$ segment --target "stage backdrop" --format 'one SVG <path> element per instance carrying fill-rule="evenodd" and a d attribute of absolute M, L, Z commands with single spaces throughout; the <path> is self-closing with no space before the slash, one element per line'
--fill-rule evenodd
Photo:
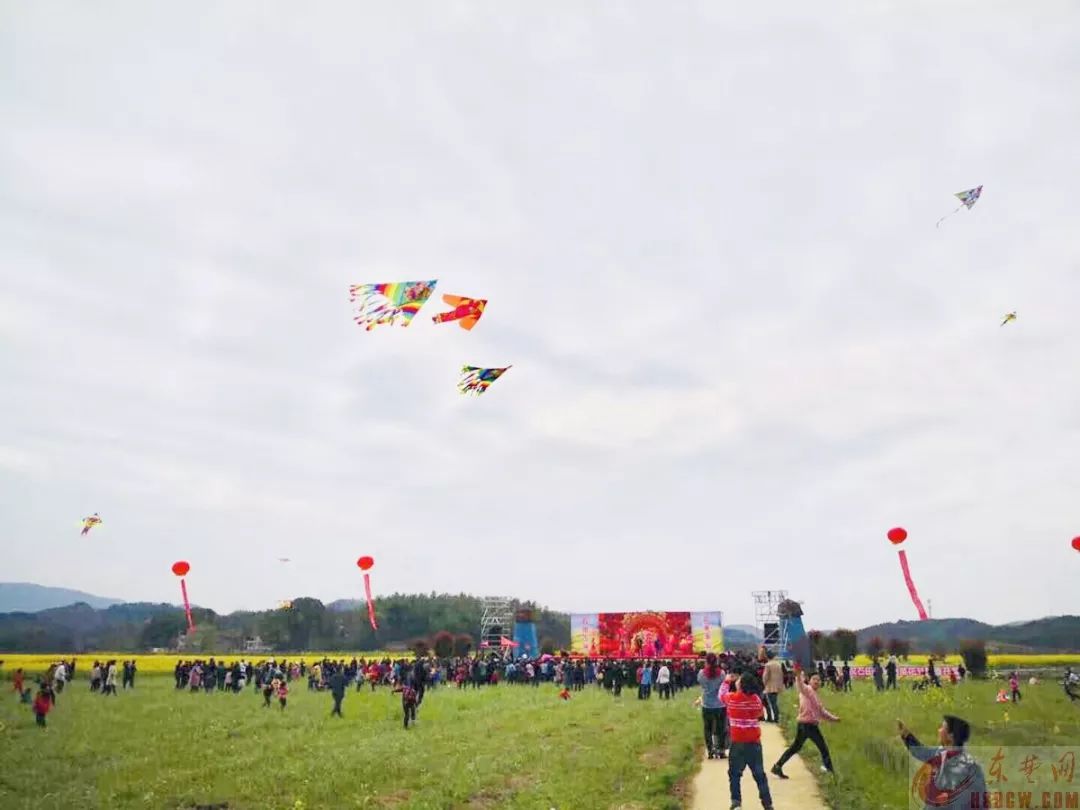
<path fill-rule="evenodd" d="M 723 652 L 722 613 L 718 611 L 697 613 L 683 612 L 648 611 L 644 612 L 571 614 L 571 653 L 590 656 L 619 657 L 660 657 L 687 656 L 708 652 Z"/>

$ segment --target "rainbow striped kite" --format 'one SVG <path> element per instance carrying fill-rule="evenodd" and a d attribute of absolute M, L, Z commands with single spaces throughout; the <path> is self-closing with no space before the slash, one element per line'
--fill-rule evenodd
<path fill-rule="evenodd" d="M 368 331 L 381 324 L 395 324 L 400 318 L 402 327 L 407 327 L 412 319 L 423 306 L 434 291 L 437 280 L 352 285 L 350 289 L 350 300 L 357 306 L 354 320 Z"/>

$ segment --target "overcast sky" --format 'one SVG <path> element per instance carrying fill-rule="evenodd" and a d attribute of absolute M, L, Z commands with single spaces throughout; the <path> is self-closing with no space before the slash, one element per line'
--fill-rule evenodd
<path fill-rule="evenodd" d="M 222 610 L 268 607 L 286 596 L 359 597 L 358 555 L 373 554 L 375 591 L 505 593 L 565 610 L 722 609 L 729 624 L 753 621 L 752 590 L 785 589 L 803 602 L 810 627 L 856 626 L 915 616 L 887 530 L 902 524 L 915 581 L 935 614 L 1000 622 L 1080 611 L 1080 557 L 1068 544 L 1080 531 L 1080 272 L 1080 7 L 1068 2 L 726 3 L 523 3 L 1 2 L 0 18 L 0 511 L 4 548 L 0 579 L 71 587 L 128 600 L 179 601 L 172 561 L 189 559 L 192 600 Z M 442 302 L 431 300 L 410 327 L 363 331 L 352 322 L 349 284 L 438 278 L 438 291 L 490 299 L 474 331 L 430 323 Z M 464 364 L 514 366 L 478 400 L 455 391 Z M 933 226 L 958 203 L 952 193 L 985 183 L 979 204 Z M 81 539 L 79 519 L 95 511 L 105 524 Z"/>

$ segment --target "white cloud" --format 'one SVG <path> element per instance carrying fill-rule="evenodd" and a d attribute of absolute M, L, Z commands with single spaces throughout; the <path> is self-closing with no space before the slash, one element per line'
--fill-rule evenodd
<path fill-rule="evenodd" d="M 788 3 L 750 11 L 704 3 L 678 9 L 562 6 L 556 15 L 503 6 L 429 4 L 423 12 L 327 4 L 300 12 L 285 4 L 195 5 L 178 12 L 117 2 L 105 8 L 22 6 L 7 16 L 13 68 L 1 79 L 0 208 L 0 510 L 13 540 L 8 575 L 134 598 L 174 598 L 168 565 L 180 550 L 191 560 L 199 600 L 223 609 L 273 604 L 283 587 L 259 555 L 296 557 L 295 587 L 328 599 L 357 592 L 352 561 L 364 550 L 380 557 L 379 586 L 389 590 L 507 590 L 564 608 L 718 606 L 733 622 L 750 618 L 750 589 L 785 587 L 804 599 L 812 624 L 860 624 L 912 614 L 884 530 L 907 523 L 915 576 L 936 610 L 1000 621 L 1072 610 L 1075 463 L 1080 435 L 1074 302 L 1080 293 L 1075 196 L 1079 12 L 1066 2 L 1018 12 L 1011 4 L 863 3 L 827 13 Z M 349 283 L 438 277 L 439 290 L 489 298 L 488 312 L 473 333 L 429 323 L 436 299 L 409 329 L 364 333 L 350 322 Z M 460 399 L 453 388 L 461 364 L 515 365 L 482 399 Z M 983 200 L 935 229 L 957 190 L 983 183 Z M 94 510 L 107 520 L 93 547 L 78 543 L 71 526 Z M 38 545 L 67 550 L 42 568 Z M 1008 560 L 1009 588 L 988 595 Z"/>

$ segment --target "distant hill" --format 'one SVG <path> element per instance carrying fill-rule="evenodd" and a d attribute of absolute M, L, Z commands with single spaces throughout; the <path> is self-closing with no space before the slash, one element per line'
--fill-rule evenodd
<path fill-rule="evenodd" d="M 916 651 L 931 651 L 939 646 L 950 652 L 955 650 L 962 639 L 983 640 L 989 648 L 1012 652 L 1080 652 L 1080 616 L 1057 616 L 1031 621 L 1017 622 L 996 626 L 964 618 L 917 621 L 904 621 L 876 625 L 857 631 L 857 642 L 860 649 L 865 649 L 866 641 L 877 635 L 887 642 L 891 637 L 909 641 Z"/>
<path fill-rule="evenodd" d="M 726 640 L 739 643 L 750 642 L 755 642 L 760 643 L 762 636 L 760 631 L 755 627 L 751 625 L 725 625 L 723 629 Z"/>
<path fill-rule="evenodd" d="M 19 612 L 29 613 L 81 603 L 97 609 L 103 609 L 113 605 L 120 604 L 122 600 L 102 597 L 71 589 L 43 586 L 30 583 L 8 583 L 0 582 L 0 613 Z"/>

